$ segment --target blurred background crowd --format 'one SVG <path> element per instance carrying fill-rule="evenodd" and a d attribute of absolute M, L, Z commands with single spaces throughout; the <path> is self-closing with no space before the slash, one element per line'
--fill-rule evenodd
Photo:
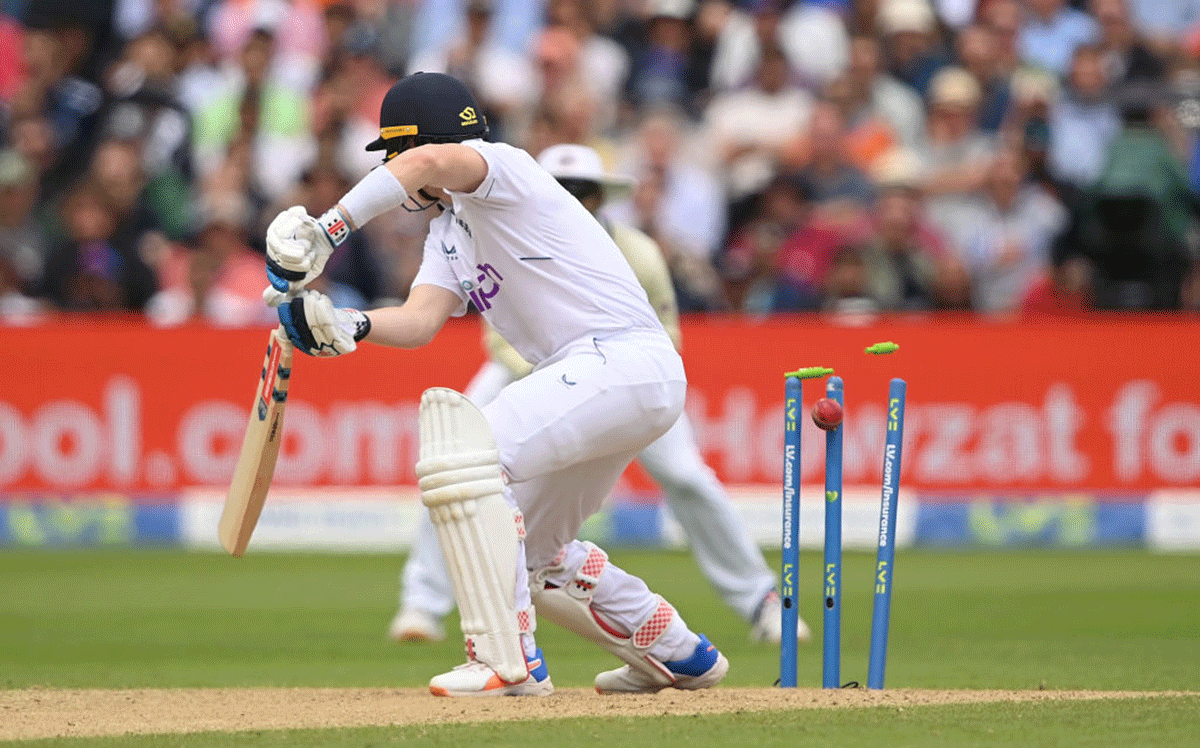
<path fill-rule="evenodd" d="M 474 89 L 496 138 L 536 153 L 557 142 L 580 142 L 596 147 L 612 170 L 637 180 L 605 210 L 657 238 L 671 268 L 683 311 L 764 314 L 799 311 L 971 310 L 981 314 L 1068 313 L 1094 308 L 1200 310 L 1200 198 L 1200 0 L 4 0 L 0 20 L 0 319 L 19 322 L 58 310 L 132 310 L 163 326 L 199 317 L 221 325 L 270 324 L 275 316 L 262 302 L 264 228 L 279 210 L 298 204 L 319 215 L 380 160 L 362 147 L 376 136 L 382 95 L 399 76 L 419 70 L 450 72 Z M 394 211 L 359 233 L 333 257 L 318 285 L 343 305 L 364 308 L 402 300 L 419 265 L 427 215 Z"/>

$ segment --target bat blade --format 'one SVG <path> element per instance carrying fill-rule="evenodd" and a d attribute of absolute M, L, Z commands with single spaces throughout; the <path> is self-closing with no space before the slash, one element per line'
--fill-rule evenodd
<path fill-rule="evenodd" d="M 262 371 L 241 449 L 219 523 L 219 536 L 222 546 L 233 556 L 243 555 L 260 516 L 274 472 L 282 439 L 283 421 L 294 349 L 281 328 L 271 333 Z"/>

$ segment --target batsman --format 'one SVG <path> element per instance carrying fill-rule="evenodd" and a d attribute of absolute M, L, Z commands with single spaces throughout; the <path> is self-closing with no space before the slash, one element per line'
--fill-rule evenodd
<path fill-rule="evenodd" d="M 281 323 L 297 349 L 314 356 L 352 353 L 360 341 L 410 349 L 429 344 L 449 317 L 463 315 L 471 303 L 534 370 L 508 385 L 481 410 L 453 389 L 433 388 L 423 394 L 419 414 L 420 450 L 416 474 L 449 571 L 466 643 L 467 662 L 430 679 L 430 692 L 440 696 L 545 695 L 553 691 L 548 669 L 535 640 L 536 612 L 608 650 L 626 664 L 595 676 L 600 693 L 709 688 L 724 679 L 729 662 L 703 634 L 694 633 L 669 603 L 637 578 L 609 562 L 604 550 L 576 538 L 583 521 L 597 511 L 632 458 L 672 427 L 683 409 L 686 381 L 681 359 L 619 249 L 596 219 L 526 152 L 504 144 L 485 142 L 488 126 L 468 88 L 448 75 L 416 72 L 394 85 L 383 100 L 379 138 L 366 147 L 384 152 L 384 161 L 318 219 L 294 207 L 277 216 L 268 229 L 268 302 L 276 306 Z M 422 263 L 404 305 L 365 312 L 335 308 L 328 297 L 304 288 L 352 231 L 396 208 L 437 211 L 426 238 Z"/>

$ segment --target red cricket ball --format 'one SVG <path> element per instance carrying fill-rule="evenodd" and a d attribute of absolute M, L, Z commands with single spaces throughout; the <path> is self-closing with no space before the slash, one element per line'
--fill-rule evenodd
<path fill-rule="evenodd" d="M 832 431 L 842 424 L 843 416 L 843 409 L 835 400 L 828 398 L 821 398 L 814 404 L 811 414 L 814 423 L 823 430 Z"/>

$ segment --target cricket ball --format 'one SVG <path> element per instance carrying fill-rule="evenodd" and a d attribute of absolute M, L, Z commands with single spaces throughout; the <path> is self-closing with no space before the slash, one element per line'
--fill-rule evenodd
<path fill-rule="evenodd" d="M 820 428 L 827 431 L 832 431 L 841 425 L 843 418 L 843 410 L 841 405 L 831 398 L 821 398 L 814 404 L 811 414 L 814 423 Z"/>

